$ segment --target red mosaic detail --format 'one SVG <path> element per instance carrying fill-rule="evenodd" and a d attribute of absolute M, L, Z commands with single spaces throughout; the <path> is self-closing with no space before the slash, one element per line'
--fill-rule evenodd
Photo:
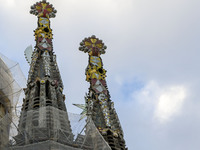
<path fill-rule="evenodd" d="M 40 37 L 37 39 L 37 47 L 41 50 L 47 50 L 52 51 L 52 43 L 51 39 L 47 39 Z"/>
<path fill-rule="evenodd" d="M 104 54 L 105 52 L 106 47 L 102 41 L 103 40 L 100 40 L 93 35 L 93 36 L 86 38 L 80 43 L 81 47 L 80 45 L 79 50 L 86 52 L 87 52 L 92 56 L 99 56 L 100 54 Z"/>
<path fill-rule="evenodd" d="M 57 12 L 52 5 L 47 2 L 43 1 L 42 2 L 38 2 L 32 6 L 31 5 L 31 9 L 30 13 L 35 15 L 39 17 L 43 17 L 48 18 L 55 17 L 55 13 Z"/>

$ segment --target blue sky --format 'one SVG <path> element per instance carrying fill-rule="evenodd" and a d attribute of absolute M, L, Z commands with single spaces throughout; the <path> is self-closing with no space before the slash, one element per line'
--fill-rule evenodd
<path fill-rule="evenodd" d="M 65 86 L 66 102 L 68 111 L 80 114 L 81 110 L 72 106 L 72 103 L 84 103 L 84 96 L 88 89 L 89 85 L 85 80 L 85 74 L 84 72 L 88 62 L 88 56 L 78 50 L 79 44 L 84 38 L 94 35 L 103 40 L 107 48 L 106 54 L 102 56 L 104 67 L 107 71 L 107 78 L 108 86 L 112 99 L 115 103 L 115 107 L 118 113 L 124 132 L 127 145 L 130 150 L 199 150 L 200 146 L 200 93 L 200 80 L 199 76 L 200 60 L 200 46 L 199 42 L 200 36 L 200 12 L 199 8 L 200 4 L 200 0 L 90 0 L 49 0 L 58 11 L 57 17 L 51 20 L 51 26 L 53 30 L 54 37 L 53 44 L 61 74 Z M 29 13 L 30 7 L 37 0 L 0 0 L 0 49 L 2 53 L 11 59 L 19 63 L 26 77 L 29 69 L 29 66 L 23 55 L 25 48 L 31 44 L 35 45 L 33 31 L 37 26 L 37 18 Z"/>

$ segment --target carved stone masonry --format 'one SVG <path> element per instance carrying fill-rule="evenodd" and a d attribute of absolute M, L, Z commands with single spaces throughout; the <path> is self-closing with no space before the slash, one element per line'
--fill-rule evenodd
<path fill-rule="evenodd" d="M 38 18 L 38 26 L 34 33 L 36 44 L 32 57 L 27 85 L 27 87 L 25 90 L 25 97 L 22 108 L 18 128 L 19 126 L 19 131 L 17 136 L 15 136 L 16 146 L 21 146 L 33 144 L 35 146 L 41 142 L 51 140 L 58 143 L 66 145 L 71 145 L 73 142 L 73 136 L 65 104 L 65 97 L 63 94 L 63 86 L 62 81 L 58 67 L 56 61 L 56 57 L 53 51 L 52 39 L 53 37 L 52 30 L 50 27 L 50 20 L 48 19 L 55 17 L 56 11 L 53 6 L 44 0 L 40 2 L 38 2 L 31 7 L 30 13 L 36 15 Z"/>
<path fill-rule="evenodd" d="M 86 79 L 90 84 L 89 93 L 87 97 L 86 103 L 87 109 L 87 114 L 90 115 L 95 125 L 104 138 L 108 143 L 112 150 L 125 150 L 125 142 L 123 136 L 123 132 L 116 112 L 114 108 L 114 103 L 111 101 L 109 93 L 106 82 L 106 71 L 103 67 L 102 59 L 101 59 L 100 55 L 105 53 L 106 45 L 105 47 L 104 43 L 93 35 L 93 36 L 84 39 L 80 44 L 79 50 L 89 54 L 89 63 L 86 69 Z"/>

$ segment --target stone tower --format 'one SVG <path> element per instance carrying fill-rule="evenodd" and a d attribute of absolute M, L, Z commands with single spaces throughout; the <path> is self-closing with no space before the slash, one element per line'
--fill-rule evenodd
<path fill-rule="evenodd" d="M 92 37 L 86 38 L 80 43 L 80 45 L 79 50 L 90 53 L 89 54 L 89 63 L 86 69 L 86 79 L 90 84 L 90 86 L 88 94 L 86 100 L 86 104 L 87 114 L 93 121 L 96 127 L 107 142 L 111 148 L 113 150 L 125 150 L 125 141 L 123 136 L 123 132 L 116 112 L 114 107 L 114 103 L 111 101 L 109 92 L 107 87 L 106 80 L 106 71 L 103 67 L 102 59 L 101 59 L 100 55 L 105 53 L 106 46 L 105 46 L 103 42 L 94 36 L 90 36 Z"/>
<path fill-rule="evenodd" d="M 17 145 L 12 149 L 21 149 L 21 147 L 28 150 L 31 149 L 37 150 L 64 149 L 71 150 L 73 143 L 73 136 L 65 104 L 65 95 L 63 95 L 63 85 L 59 70 L 56 61 L 56 56 L 53 51 L 52 39 L 53 39 L 52 29 L 50 27 L 50 18 L 54 18 L 57 11 L 55 10 L 53 6 L 44 0 L 36 3 L 32 7 L 30 13 L 36 15 L 38 19 L 38 26 L 34 33 L 36 44 L 35 48 L 32 54 L 32 59 L 30 65 L 30 69 L 27 83 L 27 87 L 28 88 L 24 89 L 25 94 L 25 98 L 23 102 L 18 128 L 18 134 L 14 137 Z"/>

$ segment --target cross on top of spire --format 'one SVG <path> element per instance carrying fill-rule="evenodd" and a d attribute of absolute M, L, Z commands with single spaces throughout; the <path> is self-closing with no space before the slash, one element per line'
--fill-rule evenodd
<path fill-rule="evenodd" d="M 107 48 L 102 41 L 95 37 L 95 35 L 91 35 L 93 36 L 84 39 L 80 44 L 79 50 L 82 51 L 86 52 L 84 53 L 88 52 L 90 54 L 88 55 L 96 56 L 100 56 L 98 55 L 103 54 L 105 53 L 105 49 Z"/>
<path fill-rule="evenodd" d="M 48 4 L 50 3 L 45 1 L 47 0 L 43 0 L 39 2 L 38 2 L 35 4 L 31 6 L 31 8 L 30 13 L 35 15 L 39 17 L 53 18 L 57 15 L 55 15 L 57 11 L 55 9 L 52 4 Z"/>

